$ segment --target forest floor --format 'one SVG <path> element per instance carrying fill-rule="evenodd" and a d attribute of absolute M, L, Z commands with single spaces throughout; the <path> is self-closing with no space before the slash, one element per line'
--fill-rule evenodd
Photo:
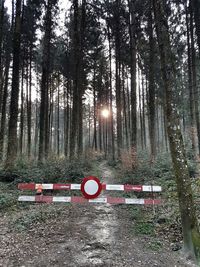
<path fill-rule="evenodd" d="M 164 267 L 178 267 L 195 266 L 190 262 L 185 260 L 181 255 L 180 251 L 172 251 L 169 241 L 162 238 L 156 237 L 149 235 L 136 235 L 134 229 L 134 214 L 130 212 L 130 207 L 126 205 L 84 204 L 33 204 L 23 209 L 4 213 L 0 220 L 0 266 L 5 267 L 27 267 L 31 266 L 44 267 L 54 266 L 81 267 L 99 266 L 106 267 L 110 266 L 121 267 L 140 267 L 138 266 L 149 267 L 157 266 Z M 99 164 L 98 168 L 104 178 L 104 182 L 109 183 L 115 183 L 113 169 L 104 161 Z M 26 229 L 22 228 L 30 222 L 30 226 Z"/>

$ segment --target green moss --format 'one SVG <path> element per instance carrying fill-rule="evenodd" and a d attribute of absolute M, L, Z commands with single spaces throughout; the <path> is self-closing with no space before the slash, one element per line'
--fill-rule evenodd
<path fill-rule="evenodd" d="M 135 226 L 135 233 L 138 234 L 144 235 L 153 236 L 155 235 L 155 231 L 154 226 L 152 223 L 146 222 L 137 222 L 137 224 Z"/>
<path fill-rule="evenodd" d="M 11 207 L 12 207 L 17 204 L 17 199 L 11 194 L 5 193 L 1 193 L 0 196 L 0 211 L 4 211 Z"/>
<path fill-rule="evenodd" d="M 196 258 L 199 265 L 200 267 L 200 235 L 196 228 L 195 228 L 193 229 L 192 230 L 192 240 L 194 248 Z"/>
<path fill-rule="evenodd" d="M 150 242 L 145 246 L 148 250 L 149 249 L 154 251 L 158 251 L 162 249 L 162 243 L 159 241 L 155 240 Z"/>

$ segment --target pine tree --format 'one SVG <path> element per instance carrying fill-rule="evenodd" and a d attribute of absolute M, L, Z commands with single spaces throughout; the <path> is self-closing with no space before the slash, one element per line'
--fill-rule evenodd
<path fill-rule="evenodd" d="M 11 96 L 10 109 L 9 127 L 8 132 L 8 144 L 7 153 L 6 166 L 8 167 L 12 167 L 16 159 L 17 155 L 17 129 L 18 113 L 18 109 L 19 87 L 19 82 L 20 60 L 20 55 L 21 33 L 21 26 L 22 6 L 22 2 L 21 0 L 17 0 L 16 3 L 16 10 L 15 23 L 13 41 L 13 63 L 12 84 Z"/>

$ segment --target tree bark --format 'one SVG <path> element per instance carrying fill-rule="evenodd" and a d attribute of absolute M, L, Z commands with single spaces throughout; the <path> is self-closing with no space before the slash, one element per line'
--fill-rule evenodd
<path fill-rule="evenodd" d="M 24 127 L 24 89 L 23 91 L 24 85 L 24 57 L 23 60 L 22 66 L 21 83 L 21 103 L 20 107 L 21 105 L 20 112 L 20 127 L 19 144 L 19 150 L 21 156 L 23 153 L 23 143 Z"/>
<path fill-rule="evenodd" d="M 64 87 L 64 105 L 65 103 L 64 112 L 64 151 L 65 157 L 68 157 L 69 147 L 69 129 L 70 124 L 69 121 L 70 112 L 69 107 L 69 98 L 71 82 L 68 79 L 66 82 L 66 87 Z"/>
<path fill-rule="evenodd" d="M 13 63 L 12 84 L 11 96 L 10 107 L 10 114 L 8 130 L 8 145 L 7 152 L 6 167 L 11 168 L 12 168 L 15 162 L 17 155 L 17 129 L 18 113 L 18 109 L 19 87 L 19 78 L 20 58 L 20 54 L 21 32 L 21 16 L 22 2 L 21 0 L 17 0 L 16 3 L 16 9 L 15 24 L 13 40 Z"/>
<path fill-rule="evenodd" d="M 5 78 L 3 94 L 2 108 L 1 113 L 1 119 L 0 136 L 0 160 L 4 159 L 3 158 L 4 142 L 5 133 L 6 119 L 6 107 L 8 95 L 8 87 L 9 73 L 11 57 L 11 48 L 10 39 L 9 42 L 7 45 L 6 57 L 5 70 Z"/>
<path fill-rule="evenodd" d="M 200 55 L 200 0 L 192 0 L 193 7 L 194 13 L 194 17 L 196 29 L 197 40 L 199 51 L 199 57 Z"/>
<path fill-rule="evenodd" d="M 136 38 L 135 34 L 136 30 L 135 11 L 135 5 L 132 1 L 128 0 L 129 12 L 130 19 L 129 24 L 130 45 L 131 68 L 131 123 L 132 127 L 131 134 L 131 147 L 135 149 L 136 149 L 137 145 L 137 112 L 136 107 L 137 109 L 136 90 Z"/>
<path fill-rule="evenodd" d="M 2 104 L 3 88 L 3 77 L 2 73 L 3 71 L 2 60 L 2 47 L 3 33 L 4 17 L 4 4 L 5 0 L 1 0 L 0 7 L 0 111 L 1 109 Z"/>
<path fill-rule="evenodd" d="M 198 104 L 199 98 L 199 94 L 197 85 L 197 81 L 196 64 L 196 54 L 194 40 L 194 36 L 193 17 L 193 8 L 191 2 L 189 7 L 190 11 L 190 26 L 191 44 L 191 54 L 192 80 L 193 90 L 194 98 L 193 96 L 194 102 L 194 108 L 196 124 L 197 131 L 198 149 L 198 155 L 200 155 L 200 124 L 199 109 Z"/>
<path fill-rule="evenodd" d="M 187 44 L 188 62 L 188 79 L 189 95 L 190 113 L 190 124 L 191 128 L 190 131 L 190 135 L 191 139 L 192 147 L 193 152 L 195 152 L 195 137 L 194 128 L 195 124 L 194 115 L 194 93 L 193 88 L 192 69 L 192 65 L 191 48 L 190 35 L 189 24 L 189 20 L 188 15 L 189 17 L 187 5 L 186 6 L 186 17 L 187 35 Z"/>
<path fill-rule="evenodd" d="M 50 53 L 50 48 L 51 34 L 52 28 L 51 30 L 52 18 L 52 1 L 48 0 L 46 13 L 45 20 L 45 28 L 44 43 L 43 48 L 42 69 L 41 90 L 40 115 L 40 119 L 39 150 L 38 160 L 43 161 L 47 155 L 46 156 L 48 143 L 47 137 L 48 131 L 48 85 L 49 75 Z"/>
<path fill-rule="evenodd" d="M 111 141 L 111 146 L 112 156 L 113 162 L 115 159 L 115 152 L 114 135 L 114 130 L 113 113 L 113 104 L 112 87 L 112 56 L 111 39 L 110 28 L 107 21 L 107 33 L 109 45 L 109 85 L 110 89 L 109 93 L 110 103 L 109 107 L 110 111 L 110 118 L 109 129 Z"/>
<path fill-rule="evenodd" d="M 79 70 L 80 70 L 79 66 L 80 60 L 79 62 L 80 56 L 79 58 L 80 46 L 80 42 L 78 24 L 79 23 L 78 19 L 79 13 L 79 9 L 78 0 L 73 0 L 74 14 L 73 44 L 73 54 L 74 58 L 73 75 L 73 95 L 72 116 L 71 124 L 70 139 L 70 159 L 72 160 L 76 155 L 76 149 L 78 132 L 78 128 L 79 106 L 79 79 L 78 81 L 79 75 Z"/>
<path fill-rule="evenodd" d="M 93 115 L 94 113 L 93 117 L 94 125 L 94 133 L 93 142 L 93 146 L 95 149 L 96 152 L 97 150 L 97 117 L 96 112 L 97 114 L 96 110 L 97 112 L 96 99 L 96 66 L 94 65 L 93 83 L 93 102 L 94 110 Z"/>
<path fill-rule="evenodd" d="M 58 87 L 57 91 L 58 89 L 57 94 L 57 156 L 61 155 L 60 154 L 60 77 L 58 74 Z"/>
<path fill-rule="evenodd" d="M 144 144 L 144 148 L 146 148 L 146 126 L 145 111 L 145 93 L 144 82 L 144 78 L 142 74 L 142 112 L 143 128 L 143 132 Z"/>
<path fill-rule="evenodd" d="M 83 103 L 82 98 L 84 94 L 85 88 L 84 66 L 84 54 L 85 40 L 85 36 L 86 16 L 86 0 L 82 0 L 81 14 L 80 37 L 80 71 L 79 81 L 80 79 L 79 86 L 80 84 L 79 93 L 79 115 L 78 134 L 78 155 L 80 158 L 83 152 Z"/>
<path fill-rule="evenodd" d="M 153 29 L 152 9 L 152 0 L 149 0 L 149 12 L 148 25 L 149 45 L 149 98 L 148 102 L 149 110 L 149 135 L 150 139 L 151 155 L 151 160 L 154 160 L 156 154 L 156 150 L 155 125 L 155 91 L 154 72 L 154 55 L 155 53 L 154 48 Z"/>
<path fill-rule="evenodd" d="M 30 46 L 29 64 L 29 90 L 28 94 L 27 111 L 27 144 L 28 158 L 32 157 L 31 156 L 31 123 L 32 105 L 31 95 L 32 91 L 32 43 Z"/>

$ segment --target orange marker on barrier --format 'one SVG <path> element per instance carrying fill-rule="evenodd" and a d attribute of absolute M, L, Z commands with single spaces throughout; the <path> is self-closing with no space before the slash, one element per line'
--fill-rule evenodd
<path fill-rule="evenodd" d="M 36 184 L 36 191 L 37 189 L 36 193 L 37 195 L 41 195 L 42 194 L 42 190 L 43 190 L 42 184 Z"/>

